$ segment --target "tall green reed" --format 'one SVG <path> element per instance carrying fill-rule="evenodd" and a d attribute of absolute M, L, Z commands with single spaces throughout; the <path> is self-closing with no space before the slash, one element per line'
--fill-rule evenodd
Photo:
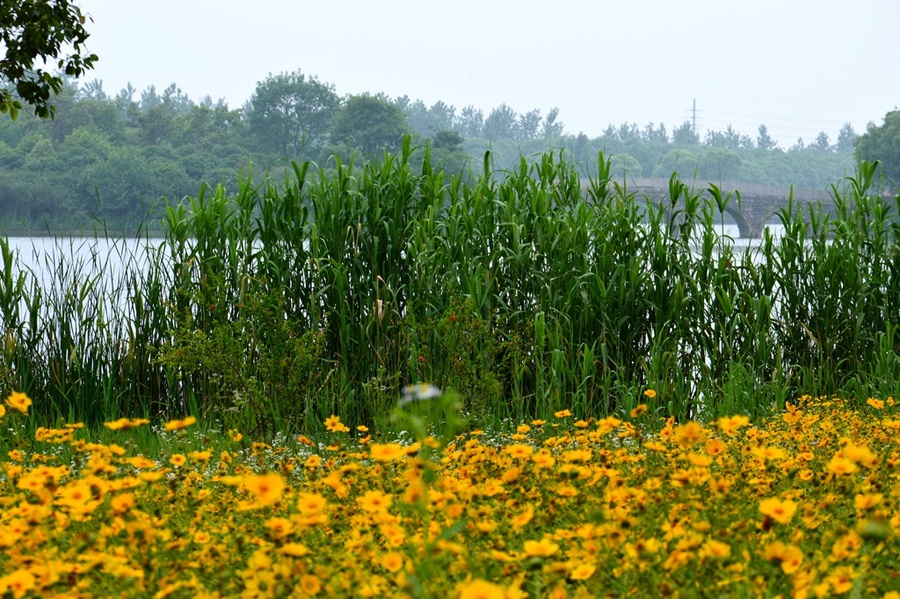
<path fill-rule="evenodd" d="M 323 417 L 335 412 L 348 423 L 385 425 L 402 386 L 423 379 L 457 391 L 475 425 L 544 416 L 566 407 L 585 417 L 616 413 L 624 417 L 635 404 L 648 400 L 656 414 L 684 419 L 738 412 L 758 416 L 802 393 L 896 394 L 900 312 L 897 201 L 871 194 L 875 167 L 864 164 L 856 175 L 832 188 L 834 211 L 790 201 L 776 212 L 784 233 L 776 238 L 768 232 L 752 249 L 739 249 L 720 229 L 726 203 L 741 199 L 715 187 L 692 187 L 673 174 L 665 200 L 648 197 L 612 178 L 609 158 L 599 154 L 595 172 L 584 177 L 558 153 L 545 154 L 508 172 L 495 172 L 488 152 L 481 173 L 450 177 L 432 166 L 427 147 L 420 167 L 412 168 L 415 149 L 407 138 L 400 152 L 373 163 L 294 164 L 283 182 L 240 177 L 234 192 L 203 187 L 197 196 L 166 205 L 163 240 L 144 240 L 146 263 L 125 243 L 115 259 L 127 265 L 110 284 L 91 274 L 76 259 L 44 266 L 53 275 L 46 287 L 28 273 L 17 274 L 7 245 L 0 245 L 0 312 L 4 320 L 3 393 L 15 387 L 33 394 L 45 417 L 72 417 L 97 422 L 127 414 L 177 416 L 190 412 L 263 437 L 279 430 L 315 432 Z M 650 387 L 657 393 L 651 401 L 641 394 Z M 102 260 L 92 272 L 112 270 Z"/>

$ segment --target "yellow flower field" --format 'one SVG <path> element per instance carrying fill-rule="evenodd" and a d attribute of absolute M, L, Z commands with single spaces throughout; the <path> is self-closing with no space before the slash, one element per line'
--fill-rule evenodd
<path fill-rule="evenodd" d="M 193 417 L 168 423 L 156 433 L 169 436 L 159 455 L 142 455 L 127 443 L 92 443 L 78 425 L 37 430 L 34 441 L 3 456 L 0 462 L 0 597 L 456 597 L 474 599 L 533 597 L 900 597 L 900 419 L 892 398 L 851 410 L 843 400 L 804 398 L 757 427 L 738 415 L 708 424 L 666 422 L 659 432 L 650 434 L 651 414 L 638 409 L 632 419 L 580 420 L 563 410 L 553 422 L 531 421 L 506 434 L 472 431 L 445 445 L 430 437 L 411 444 L 392 443 L 331 417 L 328 445 L 303 438 L 278 446 L 247 442 L 237 430 L 222 436 L 221 449 L 179 450 L 178 438 L 195 426 Z M 12 395 L 2 415 L 3 435 L 31 404 L 23 394 Z M 106 426 L 127 440 L 130 429 L 149 423 L 122 419 Z"/>

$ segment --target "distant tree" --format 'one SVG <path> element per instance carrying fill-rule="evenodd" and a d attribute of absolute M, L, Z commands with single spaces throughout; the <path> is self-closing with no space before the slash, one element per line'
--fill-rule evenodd
<path fill-rule="evenodd" d="M 699 135 L 695 133 L 691 123 L 686 121 L 680 126 L 674 130 L 673 129 L 672 140 L 673 144 L 677 146 L 694 146 L 699 145 L 700 141 Z"/>
<path fill-rule="evenodd" d="M 403 102 L 402 109 L 407 119 L 410 129 L 423 138 L 428 137 L 434 134 L 434 130 L 430 130 L 430 119 L 427 106 L 422 100 L 418 99 L 413 102 L 407 101 Z M 404 100 L 409 100 L 405 96 Z M 396 101 L 396 105 L 401 106 Z"/>
<path fill-rule="evenodd" d="M 430 137 L 439 131 L 450 130 L 454 125 L 456 108 L 440 100 L 428 108 L 422 100 L 411 102 L 407 96 L 403 96 L 392 102 L 402 109 L 407 119 L 410 129 L 423 138 Z"/>
<path fill-rule="evenodd" d="M 165 106 L 162 102 L 158 102 L 150 108 L 141 111 L 138 117 L 138 121 L 141 129 L 141 139 L 144 144 L 151 145 L 156 145 L 167 142 L 174 129 L 174 120 L 173 115 Z"/>
<path fill-rule="evenodd" d="M 518 131 L 520 139 L 531 140 L 538 138 L 542 119 L 540 110 L 536 108 L 518 117 Z"/>
<path fill-rule="evenodd" d="M 637 177 L 640 177 L 642 173 L 642 166 L 634 157 L 626 153 L 619 153 L 611 156 L 610 161 L 611 165 L 611 174 L 614 178 L 619 180 Z"/>
<path fill-rule="evenodd" d="M 575 161 L 580 162 L 586 161 L 588 158 L 588 149 L 589 138 L 581 131 L 576 138 L 573 149 L 573 153 Z"/>
<path fill-rule="evenodd" d="M 174 116 L 179 114 L 183 114 L 189 111 L 194 107 L 194 103 L 190 99 L 175 83 L 171 83 L 164 91 L 160 99 L 164 107 Z"/>
<path fill-rule="evenodd" d="M 835 150 L 840 153 L 851 152 L 854 150 L 855 139 L 857 138 L 857 134 L 850 123 L 845 123 L 839 132 L 836 144 L 835 145 Z"/>
<path fill-rule="evenodd" d="M 245 109 L 248 128 L 260 148 L 285 156 L 303 154 L 305 150 L 319 147 L 325 143 L 340 105 L 340 101 L 331 84 L 321 82 L 314 76 L 307 77 L 298 70 L 292 73 L 270 74 L 265 81 L 257 83 L 256 89 Z"/>
<path fill-rule="evenodd" d="M 638 145 L 642 139 L 641 134 L 636 123 L 622 123 L 616 132 L 619 141 L 626 146 L 632 145 L 633 146 Z"/>
<path fill-rule="evenodd" d="M 456 132 L 448 130 L 443 130 L 436 133 L 432 142 L 433 147 L 439 149 L 444 149 L 450 151 L 458 150 L 462 149 L 464 140 L 463 137 Z"/>
<path fill-rule="evenodd" d="M 103 82 L 98 79 L 94 79 L 83 84 L 80 90 L 80 98 L 98 101 L 107 101 L 109 98 L 103 88 Z"/>
<path fill-rule="evenodd" d="M 776 149 L 778 143 L 769 135 L 766 124 L 760 124 L 758 130 L 758 134 L 756 144 L 757 149 L 767 151 Z"/>
<path fill-rule="evenodd" d="M 884 175 L 893 181 L 895 185 L 900 181 L 900 110 L 895 110 L 886 113 L 882 126 L 877 126 L 872 122 L 868 123 L 866 133 L 857 138 L 856 145 L 859 159 L 871 162 L 877 160 L 881 161 Z"/>
<path fill-rule="evenodd" d="M 363 154 L 371 158 L 384 151 L 399 151 L 403 135 L 409 132 L 409 125 L 403 112 L 397 105 L 371 95 L 365 94 L 349 97 L 336 115 L 331 133 L 331 144 L 337 146 L 344 146 L 361 150 Z"/>
<path fill-rule="evenodd" d="M 493 109 L 484 122 L 483 129 L 484 138 L 492 139 L 515 139 L 518 135 L 518 117 L 515 111 L 505 104 L 501 105 Z"/>
<path fill-rule="evenodd" d="M 669 142 L 667 131 L 664 124 L 660 123 L 659 128 L 654 128 L 654 123 L 650 122 L 645 128 L 642 136 L 645 141 L 650 142 L 656 142 L 666 144 Z"/>
<path fill-rule="evenodd" d="M 454 131 L 447 130 L 437 131 L 432 141 L 432 146 L 433 150 L 432 157 L 433 163 L 444 168 L 447 173 L 455 175 L 461 172 L 469 160 L 469 156 L 465 151 L 463 147 L 464 139 L 460 134 Z"/>
<path fill-rule="evenodd" d="M 478 109 L 471 105 L 462 109 L 457 123 L 456 128 L 464 138 L 481 138 L 483 134 L 484 116 L 482 110 Z"/>
<path fill-rule="evenodd" d="M 155 85 L 150 85 L 141 93 L 140 108 L 144 110 L 148 110 L 153 108 L 162 104 L 162 99 L 157 92 Z"/>
<path fill-rule="evenodd" d="M 430 107 L 428 111 L 432 126 L 436 132 L 451 130 L 454 125 L 456 120 L 456 108 L 441 101 L 438 101 Z"/>
<path fill-rule="evenodd" d="M 664 155 L 653 169 L 653 176 L 660 177 L 670 177 L 672 173 L 677 172 L 682 180 L 692 180 L 697 173 L 699 160 L 697 155 L 693 151 L 682 148 L 677 148 L 671 150 Z"/>
<path fill-rule="evenodd" d="M 793 152 L 798 151 L 803 151 L 806 147 L 803 139 L 801 135 L 798 139 L 796 143 L 789 150 Z"/>
<path fill-rule="evenodd" d="M 809 145 L 809 148 L 817 151 L 824 152 L 830 152 L 832 149 L 827 133 L 823 131 L 818 134 L 818 135 L 815 141 Z"/>
<path fill-rule="evenodd" d="M 554 106 L 548 113 L 544 120 L 542 131 L 542 136 L 548 144 L 553 143 L 554 140 L 562 135 L 564 131 L 564 124 L 557 121 L 559 113 L 559 109 Z"/>
<path fill-rule="evenodd" d="M 50 94 L 59 94 L 64 84 L 61 74 L 54 75 L 35 65 L 47 61 L 54 62 L 63 76 L 78 77 L 92 68 L 98 56 L 82 52 L 89 34 L 84 26 L 88 19 L 74 3 L 67 0 L 42 1 L 38 0 L 4 0 L 0 5 L 0 47 L 5 48 L 5 55 L 0 61 L 0 79 L 8 82 L 13 87 L 0 87 L 0 112 L 9 113 L 14 121 L 23 105 L 12 94 L 33 107 L 36 115 L 43 118 L 55 117 L 55 107 L 50 102 Z M 71 47 L 72 52 L 63 51 Z"/>
<path fill-rule="evenodd" d="M 717 148 L 711 148 L 701 156 L 698 169 L 700 177 L 705 180 L 711 182 L 731 181 L 740 179 L 741 172 L 742 160 L 739 154 L 732 150 Z"/>
<path fill-rule="evenodd" d="M 735 131 L 729 123 L 724 132 L 716 131 L 708 131 L 706 136 L 705 143 L 708 147 L 731 150 L 733 151 L 746 148 L 753 148 L 753 143 L 750 137 Z"/>

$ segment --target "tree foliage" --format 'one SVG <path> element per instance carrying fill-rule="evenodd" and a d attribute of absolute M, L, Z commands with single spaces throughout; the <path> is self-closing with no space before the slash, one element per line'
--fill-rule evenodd
<path fill-rule="evenodd" d="M 586 169 L 601 151 L 614 156 L 613 171 L 616 179 L 646 176 L 669 177 L 675 170 L 688 179 L 823 189 L 852 172 L 854 131 L 846 125 L 833 145 L 826 140 L 785 150 L 774 146 L 764 126 L 755 141 L 731 129 L 710 133 L 702 143 L 688 122 L 670 129 L 662 123 L 610 125 L 600 136 L 566 134 L 555 107 L 541 119 L 538 108 L 521 114 L 506 105 L 493 109 L 486 121 L 481 110 L 469 105 L 459 111 L 447 104 L 375 95 L 336 97 L 333 86 L 298 72 L 270 77 L 259 83 L 253 99 L 241 111 L 206 97 L 195 103 L 173 83 L 159 92 L 153 85 L 142 91 L 129 87 L 109 95 L 98 80 L 80 84 L 61 73 L 62 87 L 55 99 L 56 115 L 54 121 L 23 113 L 17 121 L 0 120 L 0 231 L 61 227 L 72 230 L 102 222 L 118 230 L 143 221 L 152 224 L 160 214 L 162 195 L 175 204 L 186 195 L 196 194 L 202 183 L 233 189 L 240 173 L 264 172 L 281 182 L 292 161 L 314 160 L 331 166 L 335 155 L 345 159 L 357 151 L 356 167 L 368 159 L 381 160 L 384 151 L 397 151 L 403 134 L 413 132 L 414 161 L 422 160 L 429 145 L 432 165 L 449 177 L 480 170 L 487 150 L 497 171 L 519 168 L 521 159 L 560 149 Z M 291 107 L 263 118 L 262 106 L 270 101 Z M 888 165 L 889 146 L 871 155 Z M 884 127 L 875 128 L 878 135 L 895 120 L 890 114 Z M 869 137 L 859 147 L 868 149 Z"/>
<path fill-rule="evenodd" d="M 284 73 L 274 76 L 270 74 L 266 80 L 258 83 L 255 91 L 246 109 L 247 123 L 261 150 L 276 152 L 284 156 L 298 157 L 310 148 L 318 148 L 326 141 L 340 102 L 332 84 L 321 82 L 314 76 L 306 76 L 298 70 L 292 73 Z"/>
<path fill-rule="evenodd" d="M 375 96 L 364 94 L 348 98 L 336 116 L 331 135 L 332 143 L 337 146 L 345 145 L 353 149 L 359 149 L 365 156 L 374 157 L 384 151 L 395 151 L 399 149 L 403 135 L 409 131 L 407 120 L 402 110 L 396 105 Z"/>
<path fill-rule="evenodd" d="M 79 77 L 99 59 L 96 55 L 84 53 L 85 43 L 89 35 L 84 26 L 88 19 L 75 4 L 67 0 L 4 0 L 0 5 L 0 43 L 6 51 L 0 62 L 0 74 L 12 87 L 0 88 L 0 112 L 9 113 L 14 121 L 23 105 L 16 97 L 33 107 L 36 115 L 43 118 L 55 116 L 55 107 L 51 102 L 51 94 L 59 94 L 63 86 L 63 77 L 45 70 L 45 63 L 53 64 L 62 73 L 70 77 Z M 65 46 L 71 46 L 73 51 L 69 53 L 62 51 Z"/>
<path fill-rule="evenodd" d="M 867 126 L 866 133 L 857 138 L 857 148 L 860 161 L 880 161 L 883 168 L 884 175 L 893 181 L 895 185 L 900 184 L 900 110 L 895 110 L 887 113 L 881 126 L 877 126 L 871 121 Z"/>

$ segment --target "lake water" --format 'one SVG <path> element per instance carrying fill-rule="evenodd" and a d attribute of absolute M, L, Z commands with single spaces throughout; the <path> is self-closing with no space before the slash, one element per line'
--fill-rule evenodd
<path fill-rule="evenodd" d="M 68 266 L 78 266 L 84 276 L 91 277 L 105 272 L 115 279 L 120 275 L 128 258 L 135 258 L 139 261 L 145 261 L 147 257 L 146 246 L 157 247 L 161 239 L 138 240 L 77 237 L 69 238 L 37 237 L 9 237 L 8 241 L 11 249 L 17 256 L 20 269 L 24 269 L 42 277 L 51 276 L 58 269 L 62 259 L 74 263 Z M 727 224 L 716 229 L 733 240 L 735 249 L 745 249 L 754 247 L 760 243 L 761 239 L 740 238 L 738 227 L 732 224 Z M 766 227 L 775 238 L 779 237 L 783 231 L 783 226 L 779 224 L 771 224 Z"/>
<path fill-rule="evenodd" d="M 149 259 L 157 259 L 153 251 L 163 241 L 159 238 L 143 239 L 115 239 L 88 237 L 9 237 L 8 242 L 15 257 L 14 278 L 24 271 L 30 280 L 34 278 L 42 290 L 64 293 L 70 290 L 81 289 L 88 283 L 102 290 L 105 308 L 114 308 L 116 302 L 122 302 L 125 298 L 118 296 L 114 287 L 121 284 L 129 269 L 140 270 L 146 267 Z M 737 225 L 726 224 L 716 229 L 733 240 L 733 247 L 739 252 L 760 245 L 761 239 L 740 238 Z M 774 237 L 782 235 L 783 227 L 779 224 L 771 224 L 766 227 Z"/>

